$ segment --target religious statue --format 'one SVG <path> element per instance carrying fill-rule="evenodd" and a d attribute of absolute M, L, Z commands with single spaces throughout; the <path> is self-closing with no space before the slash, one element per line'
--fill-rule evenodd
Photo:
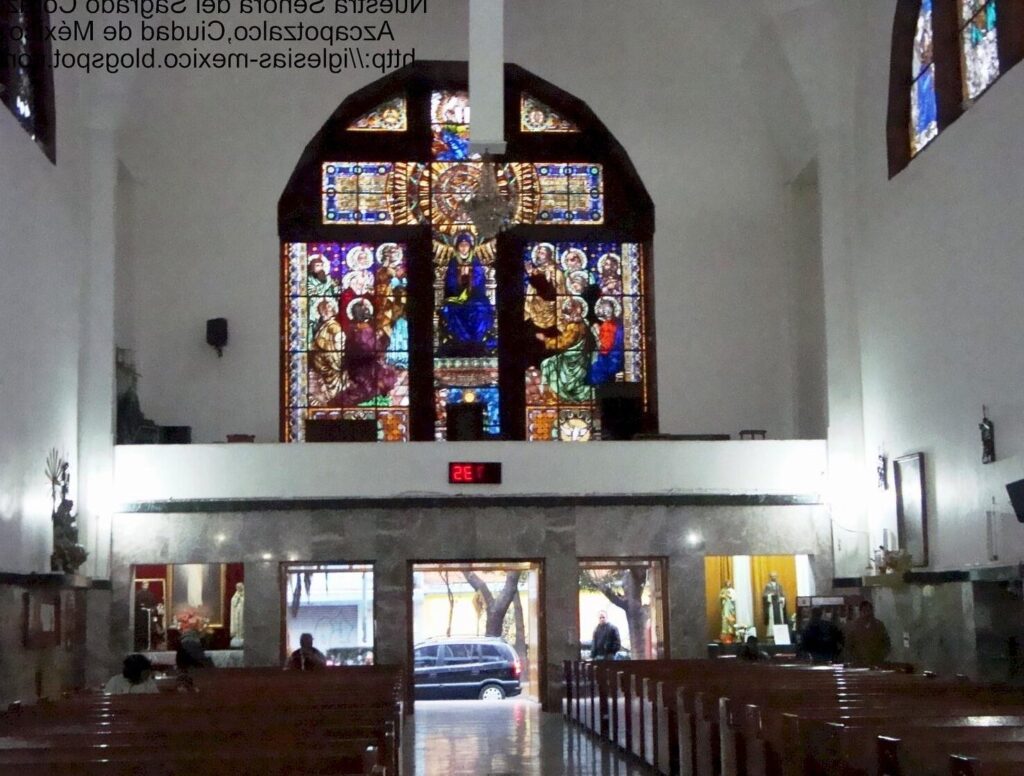
<path fill-rule="evenodd" d="M 230 644 L 232 648 L 239 648 L 243 646 L 244 642 L 244 583 L 238 582 L 236 585 L 236 590 L 231 599 L 230 606 L 230 623 L 229 627 L 230 639 Z"/>
<path fill-rule="evenodd" d="M 721 625 L 720 642 L 728 644 L 734 643 L 736 634 L 736 592 L 731 581 L 726 581 L 725 585 L 721 590 L 719 595 L 721 612 Z"/>
<path fill-rule="evenodd" d="M 764 622 L 770 639 L 774 625 L 787 625 L 786 608 L 786 599 L 784 591 L 778 580 L 777 572 L 771 572 L 762 594 L 762 598 L 764 613 Z"/>
<path fill-rule="evenodd" d="M 51 485 L 53 537 L 53 551 L 51 555 L 51 571 L 74 574 L 85 561 L 88 555 L 84 547 L 77 542 L 79 537 L 77 517 L 72 513 L 74 502 L 67 497 L 70 485 L 69 464 L 56 449 L 52 449 L 47 459 L 45 473 Z"/>
<path fill-rule="evenodd" d="M 994 435 L 994 424 L 987 416 L 987 407 L 983 406 L 983 419 L 979 426 L 983 450 L 982 463 L 987 464 L 995 462 L 996 458 Z"/>

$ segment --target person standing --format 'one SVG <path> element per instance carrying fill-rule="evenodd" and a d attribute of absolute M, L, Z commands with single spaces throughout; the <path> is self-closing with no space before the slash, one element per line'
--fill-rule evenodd
<path fill-rule="evenodd" d="M 861 601 L 858 618 L 847 624 L 844 641 L 844 662 L 857 666 L 872 667 L 881 665 L 887 658 L 891 649 L 891 641 L 885 625 L 874 616 L 872 603 L 868 601 Z"/>
<path fill-rule="evenodd" d="M 614 659 L 621 647 L 621 643 L 618 629 L 607 620 L 607 611 L 601 610 L 598 615 L 598 624 L 593 633 L 591 655 L 593 660 L 607 660 Z"/>
<path fill-rule="evenodd" d="M 832 663 L 838 655 L 843 643 L 843 634 L 831 621 L 824 618 L 823 611 L 820 607 L 814 607 L 811 611 L 810 621 L 801 633 L 800 648 L 802 653 L 806 654 L 814 663 Z"/>

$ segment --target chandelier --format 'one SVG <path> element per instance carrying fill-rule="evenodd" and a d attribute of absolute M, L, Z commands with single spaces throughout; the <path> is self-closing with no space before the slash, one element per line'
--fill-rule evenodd
<path fill-rule="evenodd" d="M 490 239 L 511 225 L 515 210 L 515 203 L 500 191 L 497 176 L 497 168 L 490 153 L 485 153 L 482 160 L 478 185 L 475 192 L 465 201 L 464 213 L 475 226 L 481 241 Z"/>

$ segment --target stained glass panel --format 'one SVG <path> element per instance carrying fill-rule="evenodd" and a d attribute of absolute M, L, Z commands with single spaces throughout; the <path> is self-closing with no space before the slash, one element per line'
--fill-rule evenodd
<path fill-rule="evenodd" d="M 910 126 L 911 148 L 911 155 L 915 155 L 938 135 L 938 115 L 935 85 L 935 65 L 933 59 L 933 41 L 932 0 L 922 0 L 915 36 L 912 75 L 914 79 L 911 89 L 911 122 Z"/>
<path fill-rule="evenodd" d="M 541 243 L 527 244 L 524 257 L 524 318 L 529 346 L 525 379 L 527 437 L 534 441 L 584 441 L 601 435 L 596 400 L 596 389 L 611 382 L 644 382 L 642 317 L 643 311 L 641 250 L 637 244 L 581 243 Z"/>
<path fill-rule="evenodd" d="M 422 199 L 421 190 L 429 188 L 429 179 L 422 164 L 411 162 L 325 162 L 322 167 L 322 202 L 324 223 L 340 225 L 377 225 L 422 224 L 427 219 L 418 206 Z"/>
<path fill-rule="evenodd" d="M 578 132 L 579 128 L 572 122 L 568 120 L 539 100 L 523 92 L 521 96 L 520 113 L 520 131 L 525 132 L 554 132 L 559 133 Z"/>
<path fill-rule="evenodd" d="M 470 110 L 468 91 L 434 91 L 431 96 L 432 151 L 434 158 L 443 161 L 457 161 L 470 159 L 469 144 Z"/>
<path fill-rule="evenodd" d="M 376 420 L 380 440 L 408 440 L 408 384 L 409 340 L 406 313 L 406 248 L 401 243 L 291 243 L 285 245 L 286 308 L 286 440 L 304 440 L 306 420 Z"/>
<path fill-rule="evenodd" d="M 564 224 L 601 224 L 604 219 L 603 184 L 603 173 L 601 165 L 591 164 L 537 164 L 536 169 L 540 198 L 537 216 L 537 223 Z"/>
<path fill-rule="evenodd" d="M 348 126 L 348 131 L 371 131 L 402 132 L 407 130 L 407 101 L 403 95 L 383 103 L 357 119 Z"/>
<path fill-rule="evenodd" d="M 960 0 L 962 21 L 967 23 L 961 28 L 961 43 L 963 87 L 963 94 L 966 99 L 975 99 L 999 77 L 1000 71 L 997 32 L 997 9 L 996 0 L 991 0 L 987 3 L 982 0 Z"/>

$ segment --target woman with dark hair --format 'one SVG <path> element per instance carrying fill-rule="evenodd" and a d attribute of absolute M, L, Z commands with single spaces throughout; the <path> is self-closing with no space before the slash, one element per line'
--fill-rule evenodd
<path fill-rule="evenodd" d="M 106 684 L 103 691 L 107 694 L 151 694 L 159 691 L 155 680 L 152 676 L 152 665 L 149 659 L 141 654 L 131 654 L 124 659 L 122 674 L 113 676 Z"/>

